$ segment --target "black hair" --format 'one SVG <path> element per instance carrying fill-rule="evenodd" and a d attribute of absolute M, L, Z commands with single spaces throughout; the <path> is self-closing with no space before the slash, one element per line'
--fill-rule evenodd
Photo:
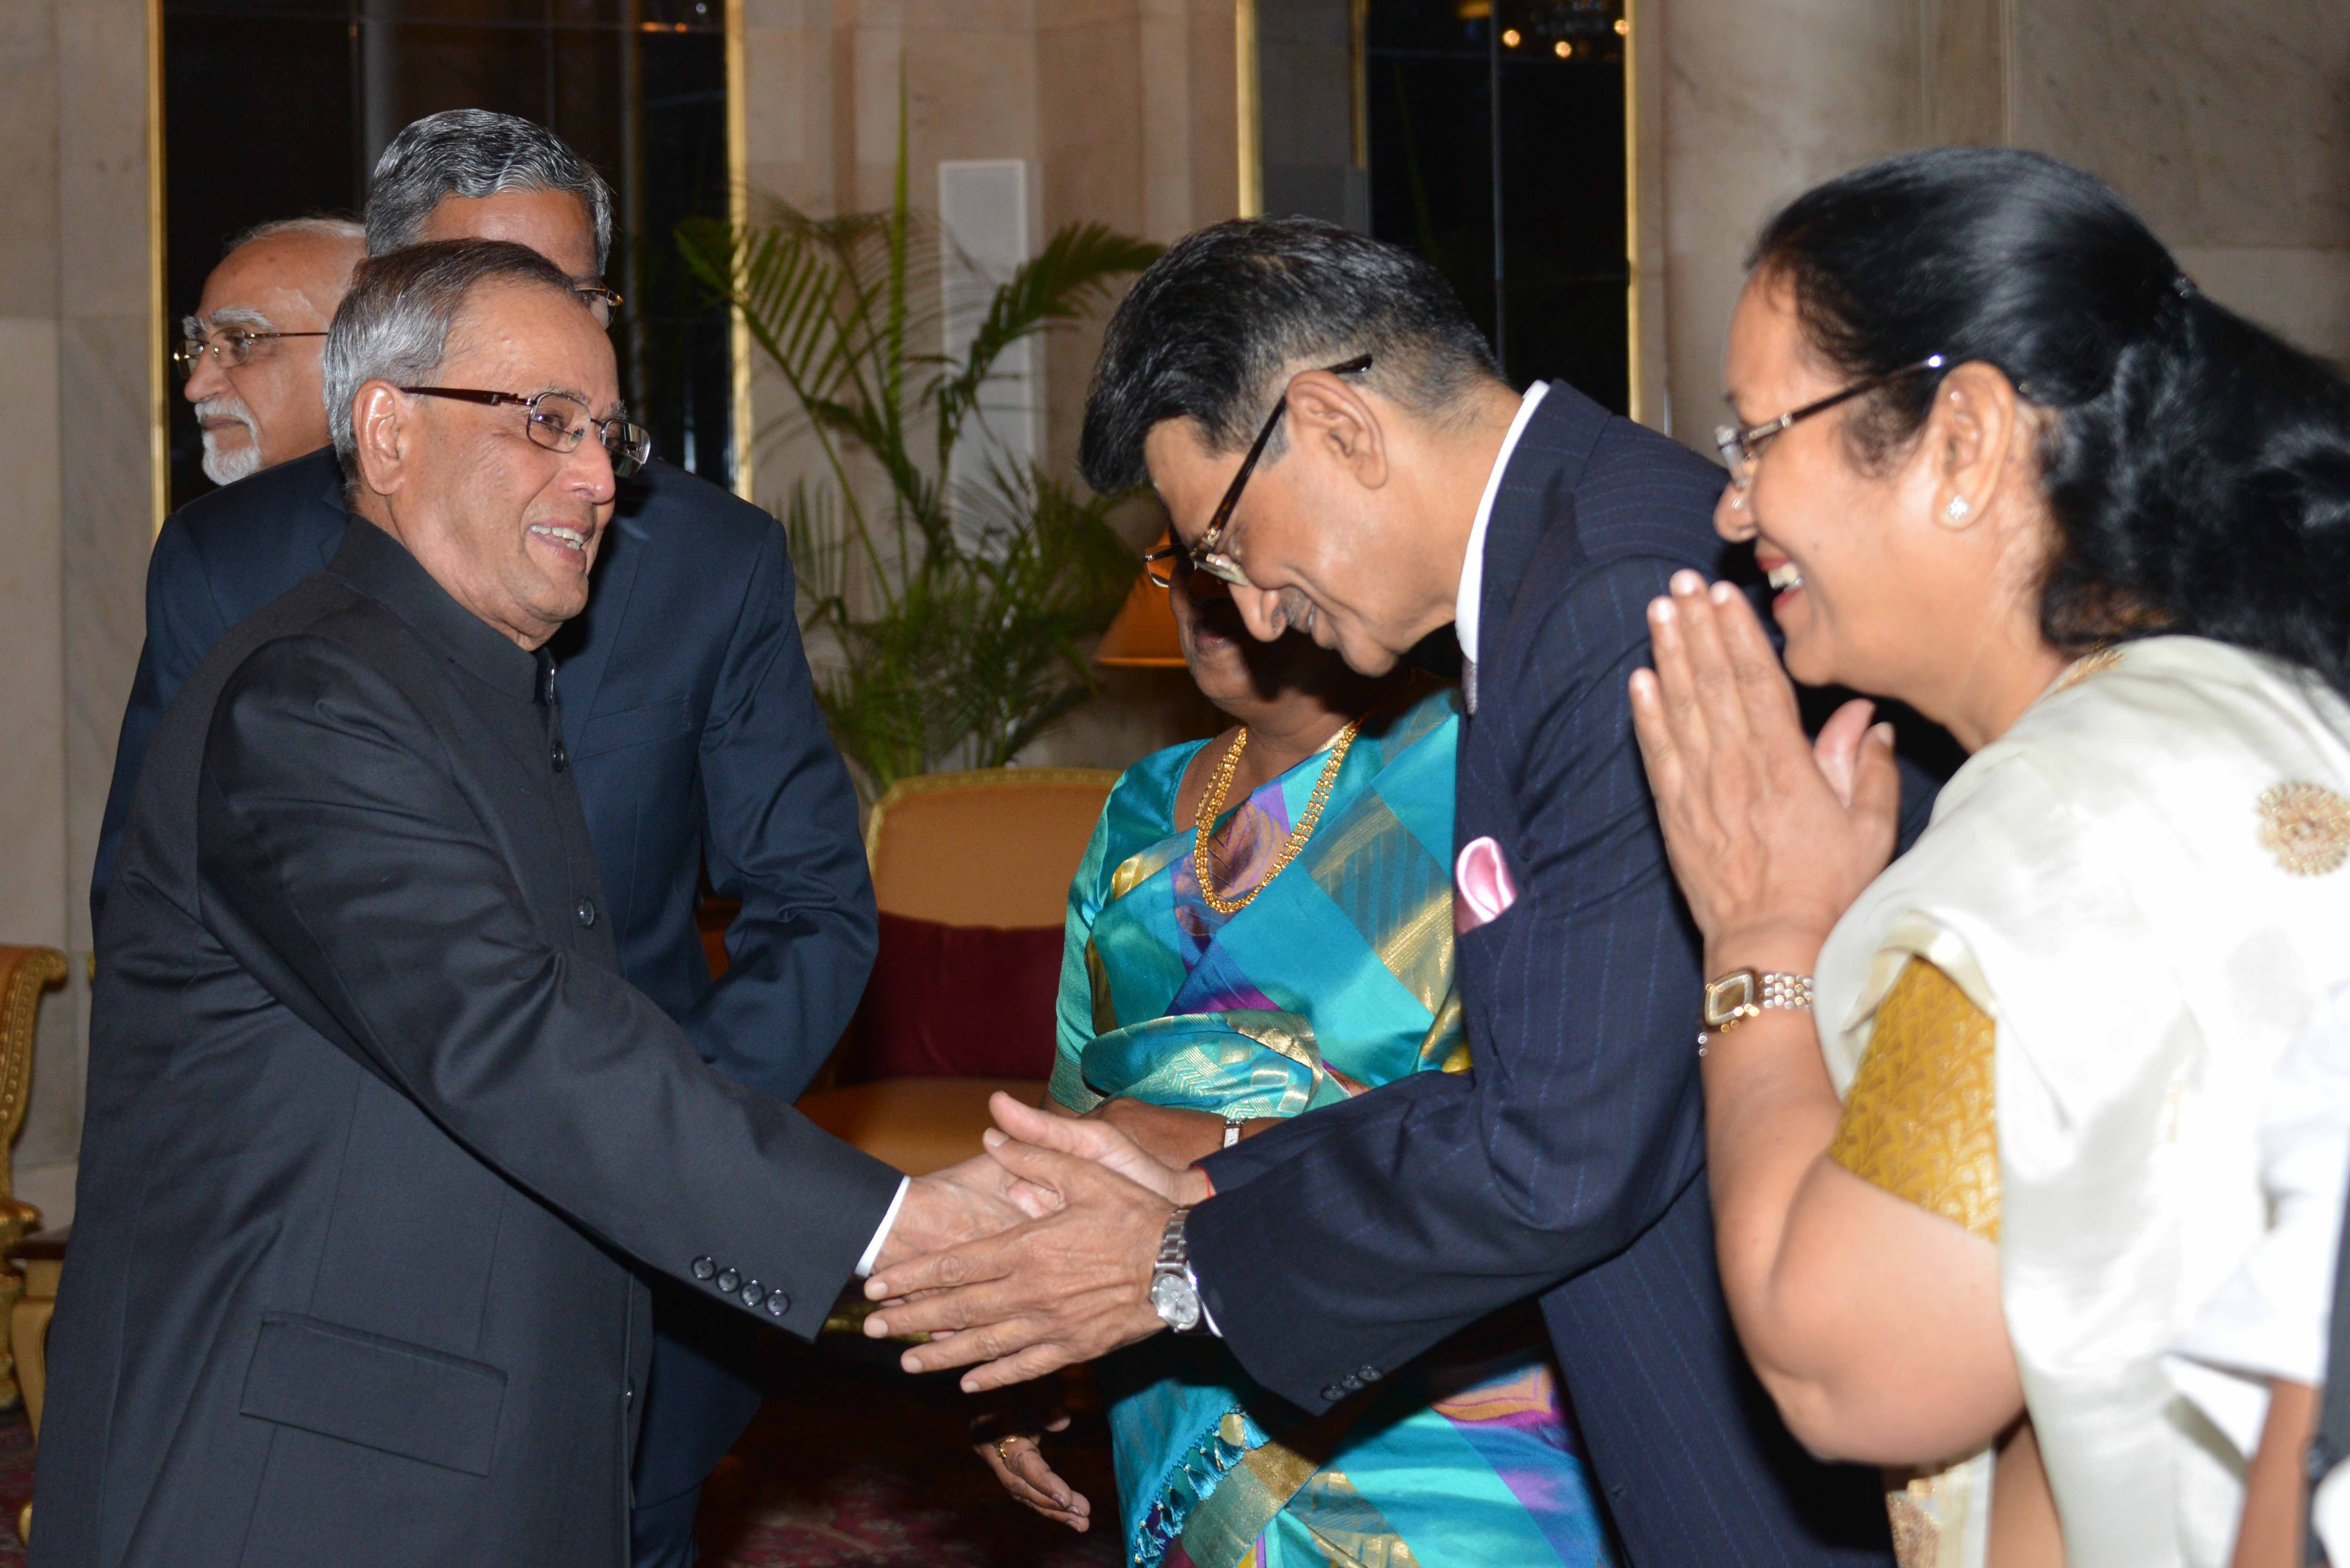
<path fill-rule="evenodd" d="M 1974 360 L 1999 368 L 2026 400 L 2055 414 L 2041 442 L 2042 483 L 2058 534 L 2041 597 L 2043 635 L 2066 651 L 2136 636 L 2177 633 L 2210 638 L 2303 665 L 2350 697 L 2350 385 L 2338 371 L 2202 296 L 2139 218 L 2100 180 L 2042 154 L 2013 149 L 1950 148 L 1896 156 L 1803 194 L 1767 224 L 1749 258 L 1750 270 L 1787 282 L 1808 347 L 1855 381 L 1943 356 L 1943 371 L 1898 376 L 1846 421 L 1847 441 L 1863 465 L 1878 462 L 1921 430 L 1946 369 Z"/>
<path fill-rule="evenodd" d="M 1320 220 L 1288 217 L 1229 221 L 1185 236 L 1143 273 L 1110 320 L 1089 391 L 1080 444 L 1080 471 L 1096 490 L 1111 493 L 1144 480 L 1144 442 L 1151 428 L 1171 418 L 1195 421 L 1211 451 L 1232 451 L 1250 442 L 1288 375 L 1367 353 L 1374 358 L 1363 382 L 1420 415 L 1440 421 L 1474 382 L 1501 379 L 1492 351 L 1441 274 L 1409 252 Z"/>

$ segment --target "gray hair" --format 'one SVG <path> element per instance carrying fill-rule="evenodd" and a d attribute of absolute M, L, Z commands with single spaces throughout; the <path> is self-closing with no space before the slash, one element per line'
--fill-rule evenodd
<path fill-rule="evenodd" d="M 434 206 L 450 195 L 479 200 L 518 189 L 562 192 L 576 196 L 593 220 L 598 271 L 607 264 L 612 223 L 612 192 L 601 176 L 567 143 L 545 128 L 519 117 L 481 109 L 452 109 L 423 117 L 406 125 L 384 150 L 369 179 L 364 216 L 369 254 L 381 255 L 416 244 Z"/>
<path fill-rule="evenodd" d="M 355 244 L 364 244 L 367 236 L 364 225 L 352 220 L 329 216 L 305 216 L 270 221 L 255 224 L 232 236 L 225 244 L 222 253 L 224 257 L 257 241 L 286 234 L 304 234 Z"/>
<path fill-rule="evenodd" d="M 322 357 L 324 393 L 332 441 L 347 480 L 355 483 L 359 473 L 351 405 L 358 390 L 366 382 L 380 379 L 399 387 L 421 383 L 441 365 L 448 334 L 472 290 L 482 283 L 501 278 L 553 288 L 585 311 L 569 278 L 554 264 L 525 246 L 504 241 L 464 239 L 417 244 L 363 263 L 333 318 Z"/>

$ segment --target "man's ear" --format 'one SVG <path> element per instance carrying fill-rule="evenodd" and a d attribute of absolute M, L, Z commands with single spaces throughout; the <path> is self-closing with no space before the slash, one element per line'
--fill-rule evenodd
<path fill-rule="evenodd" d="M 402 488 L 415 435 L 408 421 L 413 404 L 389 381 L 375 379 L 362 384 L 353 398 L 352 421 L 360 482 L 366 490 L 387 497 Z"/>
<path fill-rule="evenodd" d="M 1317 449 L 1336 460 L 1364 489 L 1381 488 L 1388 473 L 1388 457 L 1378 410 L 1347 379 L 1319 369 L 1302 372 L 1291 379 L 1286 392 L 1293 442 L 1302 449 Z"/>
<path fill-rule="evenodd" d="M 2009 484 L 2035 478 L 2019 460 L 2018 440 L 2029 438 L 2031 422 L 2019 392 L 2002 371 L 1987 362 L 1969 361 L 1950 371 L 1938 389 L 1924 445 L 1935 466 L 1934 520 L 1947 527 L 1969 527 L 1990 512 Z"/>

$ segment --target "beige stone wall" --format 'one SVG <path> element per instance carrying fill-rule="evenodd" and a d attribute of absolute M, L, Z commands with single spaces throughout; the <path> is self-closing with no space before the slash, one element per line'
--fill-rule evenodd
<path fill-rule="evenodd" d="M 150 429 L 158 353 L 149 303 L 146 0 L 11 0 L 0 8 L 0 187 L 9 193 L 9 222 L 0 233 L 0 406 L 9 410 L 13 435 L 0 472 L 0 940 L 57 946 L 70 952 L 71 985 L 44 1002 L 30 1111 L 16 1156 L 18 1191 L 57 1220 L 68 1218 L 79 1135 L 87 1017 L 88 882 L 120 714 L 143 630 L 143 571 L 153 526 Z"/>
<path fill-rule="evenodd" d="M 1660 219 L 1644 214 L 1643 237 L 1662 251 L 1667 397 L 1646 400 L 1650 420 L 1702 447 L 1717 415 L 1721 354 L 1743 248 L 1770 211 L 1811 184 L 1867 161 L 1917 146 L 2000 142 L 2039 149 L 2099 173 L 2133 202 L 2207 292 L 2326 356 L 2350 360 L 2350 32 L 2340 0 L 1637 0 L 1636 25 L 1659 32 L 1640 58 L 1663 57 L 1644 81 L 1661 107 L 1641 144 L 1661 165 Z"/>
<path fill-rule="evenodd" d="M 2093 0 L 2017 0 L 2012 24 L 2012 140 L 2080 163 L 2116 184 L 2172 248 L 2189 274 L 2211 296 L 2332 358 L 2350 360 L 2350 16 L 2339 0 L 2144 0 L 2124 8 Z"/>
<path fill-rule="evenodd" d="M 935 218 L 937 164 L 945 160 L 1021 159 L 1032 162 L 1040 183 L 1043 234 L 1072 221 L 1096 221 L 1165 241 L 1234 212 L 1232 20 L 1227 0 L 745 0 L 748 182 L 820 215 L 886 205 L 897 141 L 900 62 L 904 70 L 912 205 Z M 1072 462 L 1095 333 L 1055 334 L 1046 357 L 1049 459 Z M 778 389 L 754 377 L 754 400 L 764 420 L 776 411 Z"/>

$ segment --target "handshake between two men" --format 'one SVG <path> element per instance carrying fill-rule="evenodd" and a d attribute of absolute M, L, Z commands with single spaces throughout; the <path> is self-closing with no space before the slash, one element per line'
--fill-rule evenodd
<path fill-rule="evenodd" d="M 900 1358 L 910 1374 L 968 1366 L 961 1386 L 972 1394 L 1029 1380 L 1142 1339 L 1168 1325 L 1150 1301 L 1153 1274 L 1171 1215 L 1210 1196 L 1208 1178 L 1194 1167 L 1170 1163 L 1170 1139 L 1151 1137 L 1149 1148 L 1107 1119 L 1048 1114 L 998 1092 L 990 1102 L 997 1126 L 984 1134 L 985 1154 L 911 1182 L 866 1287 L 867 1297 L 882 1306 L 865 1321 L 868 1336 L 930 1335 Z M 1137 1106 L 1160 1118 L 1191 1115 Z"/>

